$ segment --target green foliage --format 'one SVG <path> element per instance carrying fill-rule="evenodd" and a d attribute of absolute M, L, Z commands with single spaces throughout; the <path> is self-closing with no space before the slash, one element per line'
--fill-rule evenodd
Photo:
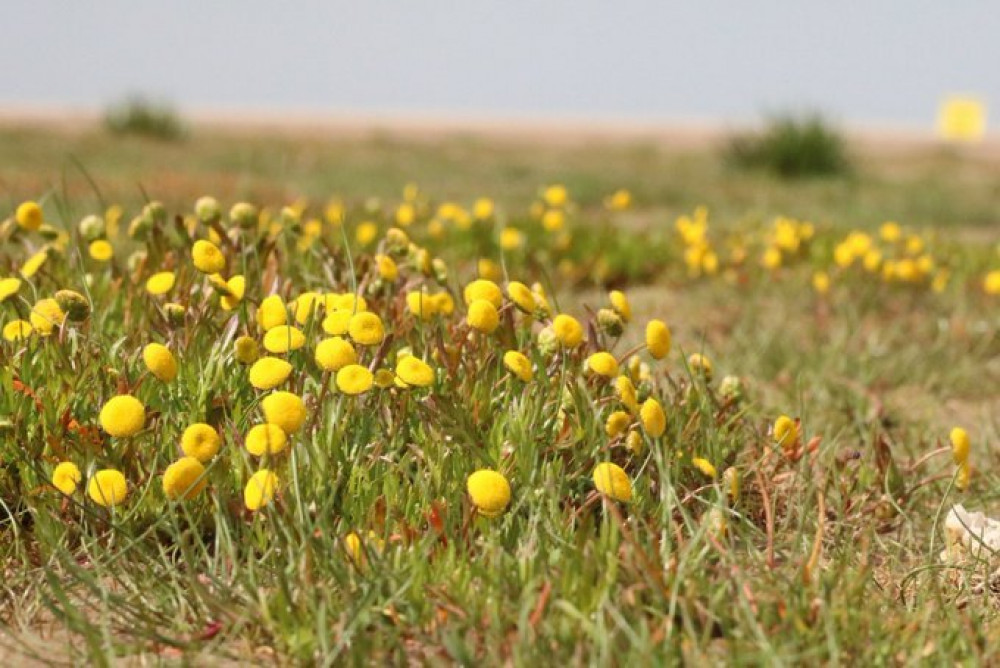
<path fill-rule="evenodd" d="M 812 115 L 800 117 L 786 115 L 775 117 L 768 121 L 763 131 L 755 134 L 744 134 L 733 137 L 725 148 L 726 161 L 737 168 L 769 171 L 783 178 L 842 176 L 851 173 L 851 163 L 847 152 L 845 140 L 839 131 L 820 115 Z"/>
<path fill-rule="evenodd" d="M 111 107 L 106 113 L 104 121 L 106 128 L 112 133 L 118 135 L 136 135 L 160 140 L 171 141 L 183 138 L 185 131 L 184 123 L 176 110 L 167 103 L 151 100 L 142 96 L 134 96 Z"/>

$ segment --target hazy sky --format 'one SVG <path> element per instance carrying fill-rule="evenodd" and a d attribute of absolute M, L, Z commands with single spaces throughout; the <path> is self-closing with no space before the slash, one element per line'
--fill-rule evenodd
<path fill-rule="evenodd" d="M 848 122 L 930 124 L 944 92 L 973 92 L 1000 109 L 1000 5 L 990 0 L 843 2 L 718 0 L 576 1 L 507 0 L 503 2 L 399 0 L 310 1 L 114 0 L 0 0 L 4 27 L 0 48 L 0 104 L 101 107 L 133 90 L 169 99 L 184 108 L 234 108 L 443 113 L 447 114 L 532 115 L 748 120 L 765 111 L 794 107 L 822 109 Z"/>

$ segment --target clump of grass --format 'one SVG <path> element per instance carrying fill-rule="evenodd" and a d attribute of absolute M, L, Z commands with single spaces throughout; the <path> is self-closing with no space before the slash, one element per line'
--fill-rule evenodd
<path fill-rule="evenodd" d="M 725 149 L 725 160 L 736 168 L 769 171 L 783 178 L 824 177 L 848 175 L 852 170 L 845 139 L 838 129 L 820 115 L 814 114 L 800 117 L 789 115 L 776 116 L 769 120 L 762 132 L 737 135 L 730 140 Z"/>
<path fill-rule="evenodd" d="M 105 115 L 105 126 L 112 133 L 118 135 L 134 135 L 169 141 L 178 140 L 184 136 L 185 126 L 178 112 L 168 103 L 155 101 L 142 96 L 133 96 L 112 106 Z"/>

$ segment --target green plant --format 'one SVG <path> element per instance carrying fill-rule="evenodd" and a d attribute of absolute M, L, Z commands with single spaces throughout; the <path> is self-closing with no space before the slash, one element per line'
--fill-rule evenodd
<path fill-rule="evenodd" d="M 814 114 L 800 117 L 789 115 L 776 116 L 769 120 L 761 132 L 737 135 L 730 140 L 725 149 L 725 160 L 737 168 L 769 171 L 783 178 L 796 178 L 818 176 L 836 176 L 850 174 L 851 164 L 846 148 L 846 142 L 841 133 L 820 115 Z"/>
<path fill-rule="evenodd" d="M 141 96 L 134 96 L 112 106 L 105 115 L 105 127 L 114 134 L 123 135 L 136 135 L 170 141 L 182 138 L 185 132 L 184 124 L 177 111 L 167 103 L 154 101 Z"/>

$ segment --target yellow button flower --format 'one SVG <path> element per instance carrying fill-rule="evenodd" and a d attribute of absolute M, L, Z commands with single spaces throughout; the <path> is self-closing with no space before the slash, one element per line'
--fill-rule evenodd
<path fill-rule="evenodd" d="M 27 338 L 33 332 L 33 328 L 28 321 L 18 319 L 6 323 L 3 328 L 3 336 L 6 341 L 10 342 L 14 342 L 18 340 Z"/>
<path fill-rule="evenodd" d="M 618 363 L 613 355 L 605 351 L 601 351 L 591 355 L 587 360 L 587 366 L 592 373 L 608 378 L 614 378 L 618 375 L 619 367 Z"/>
<path fill-rule="evenodd" d="M 430 295 L 425 291 L 412 291 L 407 293 L 406 297 L 407 307 L 410 313 L 422 320 L 429 320 L 438 314 L 438 303 L 434 296 Z"/>
<path fill-rule="evenodd" d="M 143 404 L 137 399 L 129 395 L 118 395 L 107 401 L 100 412 L 99 420 L 103 429 L 110 435 L 114 437 L 127 437 L 136 434 L 143 428 L 145 420 L 145 409 Z"/>
<path fill-rule="evenodd" d="M 145 286 L 148 293 L 152 295 L 163 295 L 170 291 L 174 286 L 176 278 L 174 273 L 169 271 L 155 273 L 147 280 Z"/>
<path fill-rule="evenodd" d="M 394 283 L 398 278 L 398 267 L 394 260 L 389 256 L 380 254 L 375 256 L 375 265 L 380 278 L 389 283 Z"/>
<path fill-rule="evenodd" d="M 774 439 L 776 443 L 786 450 L 792 449 L 798 444 L 799 438 L 799 427 L 796 421 L 786 415 L 781 415 L 776 419 L 772 430 Z"/>
<path fill-rule="evenodd" d="M 234 342 L 234 356 L 239 363 L 246 364 L 251 364 L 257 360 L 259 356 L 259 348 L 255 339 L 249 336 L 240 336 Z"/>
<path fill-rule="evenodd" d="M 710 359 L 706 356 L 699 353 L 694 353 L 688 357 L 688 366 L 693 375 L 702 375 L 708 381 L 712 380 L 713 370 L 713 366 Z"/>
<path fill-rule="evenodd" d="M 261 405 L 267 422 L 279 426 L 289 435 L 299 430 L 305 422 L 306 416 L 305 404 L 301 398 L 296 395 L 286 391 L 276 391 L 264 398 Z"/>
<path fill-rule="evenodd" d="M 605 424 L 605 430 L 607 435 L 611 438 L 616 438 L 626 431 L 632 419 L 628 412 L 622 411 L 614 411 L 608 417 Z"/>
<path fill-rule="evenodd" d="M 288 442 L 288 436 L 282 428 L 274 424 L 259 424 L 250 429 L 245 440 L 247 450 L 253 455 L 258 457 L 267 454 L 278 454 L 286 449 Z"/>
<path fill-rule="evenodd" d="M 434 381 L 434 371 L 427 363 L 411 355 L 409 355 L 397 361 L 396 372 L 397 377 L 407 385 L 411 386 L 424 387 L 431 385 Z"/>
<path fill-rule="evenodd" d="M 352 340 L 362 345 L 366 345 L 371 346 L 380 344 L 383 341 L 385 334 L 382 322 L 378 315 L 368 312 L 358 312 L 351 317 L 348 327 L 348 333 Z"/>
<path fill-rule="evenodd" d="M 624 292 L 618 290 L 614 290 L 609 293 L 609 299 L 613 309 L 622 319 L 626 323 L 631 320 L 632 312 L 629 300 Z"/>
<path fill-rule="evenodd" d="M 323 370 L 335 372 L 348 365 L 356 363 L 357 359 L 356 351 L 348 341 L 340 337 L 333 337 L 322 340 L 316 347 L 314 356 L 317 363 Z"/>
<path fill-rule="evenodd" d="M 186 456 L 193 457 L 202 462 L 208 462 L 216 455 L 221 446 L 221 438 L 215 428 L 207 424 L 201 423 L 196 423 L 187 427 L 183 433 L 181 441 L 181 449 Z"/>
<path fill-rule="evenodd" d="M 336 375 L 336 384 L 338 389 L 343 393 L 349 395 L 356 395 L 361 394 L 371 389 L 374 381 L 373 374 L 366 368 L 357 364 L 348 364 L 339 370 Z"/>
<path fill-rule="evenodd" d="M 273 500 L 278 483 L 277 475 L 267 469 L 263 469 L 252 475 L 244 490 L 244 500 L 246 508 L 252 511 L 256 511 L 265 506 Z"/>
<path fill-rule="evenodd" d="M 225 257 L 217 246 L 211 242 L 206 240 L 197 240 L 192 247 L 192 260 L 197 270 L 205 274 L 216 274 L 222 272 L 226 264 Z"/>
<path fill-rule="evenodd" d="M 646 342 L 647 348 L 651 356 L 658 360 L 664 358 L 669 354 L 671 347 L 671 334 L 669 329 L 666 324 L 659 320 L 655 319 L 648 321 L 646 329 Z"/>
<path fill-rule="evenodd" d="M 507 291 L 508 296 L 518 309 L 527 314 L 533 314 L 537 306 L 536 299 L 533 292 L 525 284 L 515 281 L 508 282 Z"/>
<path fill-rule="evenodd" d="M 34 305 L 29 317 L 33 328 L 40 336 L 49 336 L 65 319 L 65 314 L 59 306 L 57 300 L 50 298 L 46 298 L 37 301 Z"/>
<path fill-rule="evenodd" d="M 113 469 L 105 469 L 96 472 L 89 480 L 87 490 L 89 498 L 99 505 L 105 507 L 114 507 L 124 502 L 128 494 L 128 489 L 126 479 L 120 471 Z"/>
<path fill-rule="evenodd" d="M 353 313 L 348 310 L 335 310 L 327 314 L 322 323 L 322 327 L 325 333 L 334 336 L 341 336 L 347 334 L 349 330 L 350 323 L 353 317 Z"/>
<path fill-rule="evenodd" d="M 170 382 L 176 378 L 178 372 L 176 360 L 170 350 L 164 345 L 157 343 L 150 343 L 143 350 L 143 359 L 146 366 L 153 375 L 163 382 Z"/>
<path fill-rule="evenodd" d="M 702 473 L 706 476 L 714 480 L 717 476 L 717 469 L 706 459 L 698 457 L 693 457 L 691 461 L 694 466 Z"/>
<path fill-rule="evenodd" d="M 555 317 L 552 324 L 552 328 L 556 338 L 560 344 L 564 347 L 572 348 L 578 346 L 583 341 L 584 331 L 579 321 L 570 315 L 560 314 Z"/>
<path fill-rule="evenodd" d="M 287 325 L 279 325 L 268 330 L 265 334 L 263 341 L 264 346 L 267 351 L 273 353 L 278 354 L 296 350 L 302 347 L 305 343 L 305 337 L 303 333 L 295 327 Z"/>
<path fill-rule="evenodd" d="M 185 456 L 167 467 L 164 473 L 162 483 L 163 489 L 167 498 L 189 500 L 195 497 L 203 490 L 208 481 L 204 478 L 205 469 L 202 463 L 195 457 Z"/>
<path fill-rule="evenodd" d="M 263 330 L 266 331 L 278 326 L 287 324 L 288 313 L 284 303 L 279 295 L 270 295 L 262 300 L 256 312 L 256 320 Z"/>
<path fill-rule="evenodd" d="M 533 369 L 531 361 L 524 355 L 517 351 L 512 350 L 505 353 L 503 357 L 503 362 L 506 368 L 514 374 L 524 382 L 531 382 L 533 378 Z"/>
<path fill-rule="evenodd" d="M 630 412 L 635 413 L 639 412 L 639 407 L 636 388 L 628 376 L 622 375 L 615 380 L 615 388 L 616 394 L 620 400 Z"/>
<path fill-rule="evenodd" d="M 270 390 L 284 383 L 288 378 L 292 370 L 292 365 L 284 360 L 272 357 L 262 357 L 251 366 L 249 373 L 249 379 L 252 386 L 259 390 Z"/>
<path fill-rule="evenodd" d="M 467 305 L 471 304 L 474 300 L 483 299 L 491 303 L 494 307 L 498 309 L 502 306 L 503 294 L 497 284 L 490 280 L 484 279 L 477 279 L 468 284 L 465 288 L 463 293 L 465 301 Z"/>
<path fill-rule="evenodd" d="M 626 502 L 630 501 L 632 497 L 632 487 L 629 477 L 621 467 L 611 462 L 606 462 L 596 465 L 592 475 L 593 481 L 598 492 L 617 501 Z"/>
<path fill-rule="evenodd" d="M 0 279 L 0 302 L 4 301 L 18 292 L 22 283 L 20 279 L 16 278 L 7 278 L 3 279 Z"/>
<path fill-rule="evenodd" d="M 53 485 L 63 494 L 68 496 L 74 493 L 82 479 L 81 473 L 78 467 L 72 462 L 64 461 L 57 465 L 53 471 L 51 479 Z"/>
<path fill-rule="evenodd" d="M 660 403 L 654 398 L 650 396 L 642 405 L 640 411 L 640 416 L 645 432 L 652 438 L 658 438 L 665 432 L 666 426 L 666 417 L 663 409 Z"/>
<path fill-rule="evenodd" d="M 485 334 L 490 334 L 496 330 L 499 324 L 499 315 L 496 307 L 490 302 L 484 299 L 475 299 L 468 306 L 467 322 L 469 326 Z"/>
<path fill-rule="evenodd" d="M 510 503 L 511 497 L 511 490 L 508 480 L 501 474 L 491 469 L 483 469 L 475 472 L 467 478 L 467 491 L 480 515 L 491 518 L 501 515 Z"/>
<path fill-rule="evenodd" d="M 113 247 L 107 240 L 99 239 L 90 243 L 88 247 L 88 255 L 94 260 L 100 262 L 108 262 L 113 256 Z"/>
<path fill-rule="evenodd" d="M 967 463 L 970 452 L 970 440 L 967 432 L 963 429 L 959 427 L 955 427 L 950 431 L 949 439 L 951 444 L 954 463 L 959 466 Z"/>
<path fill-rule="evenodd" d="M 44 222 L 44 218 L 43 213 L 39 205 L 33 201 L 25 201 L 18 206 L 15 213 L 15 218 L 18 225 L 24 229 L 32 231 L 38 230 Z"/>

